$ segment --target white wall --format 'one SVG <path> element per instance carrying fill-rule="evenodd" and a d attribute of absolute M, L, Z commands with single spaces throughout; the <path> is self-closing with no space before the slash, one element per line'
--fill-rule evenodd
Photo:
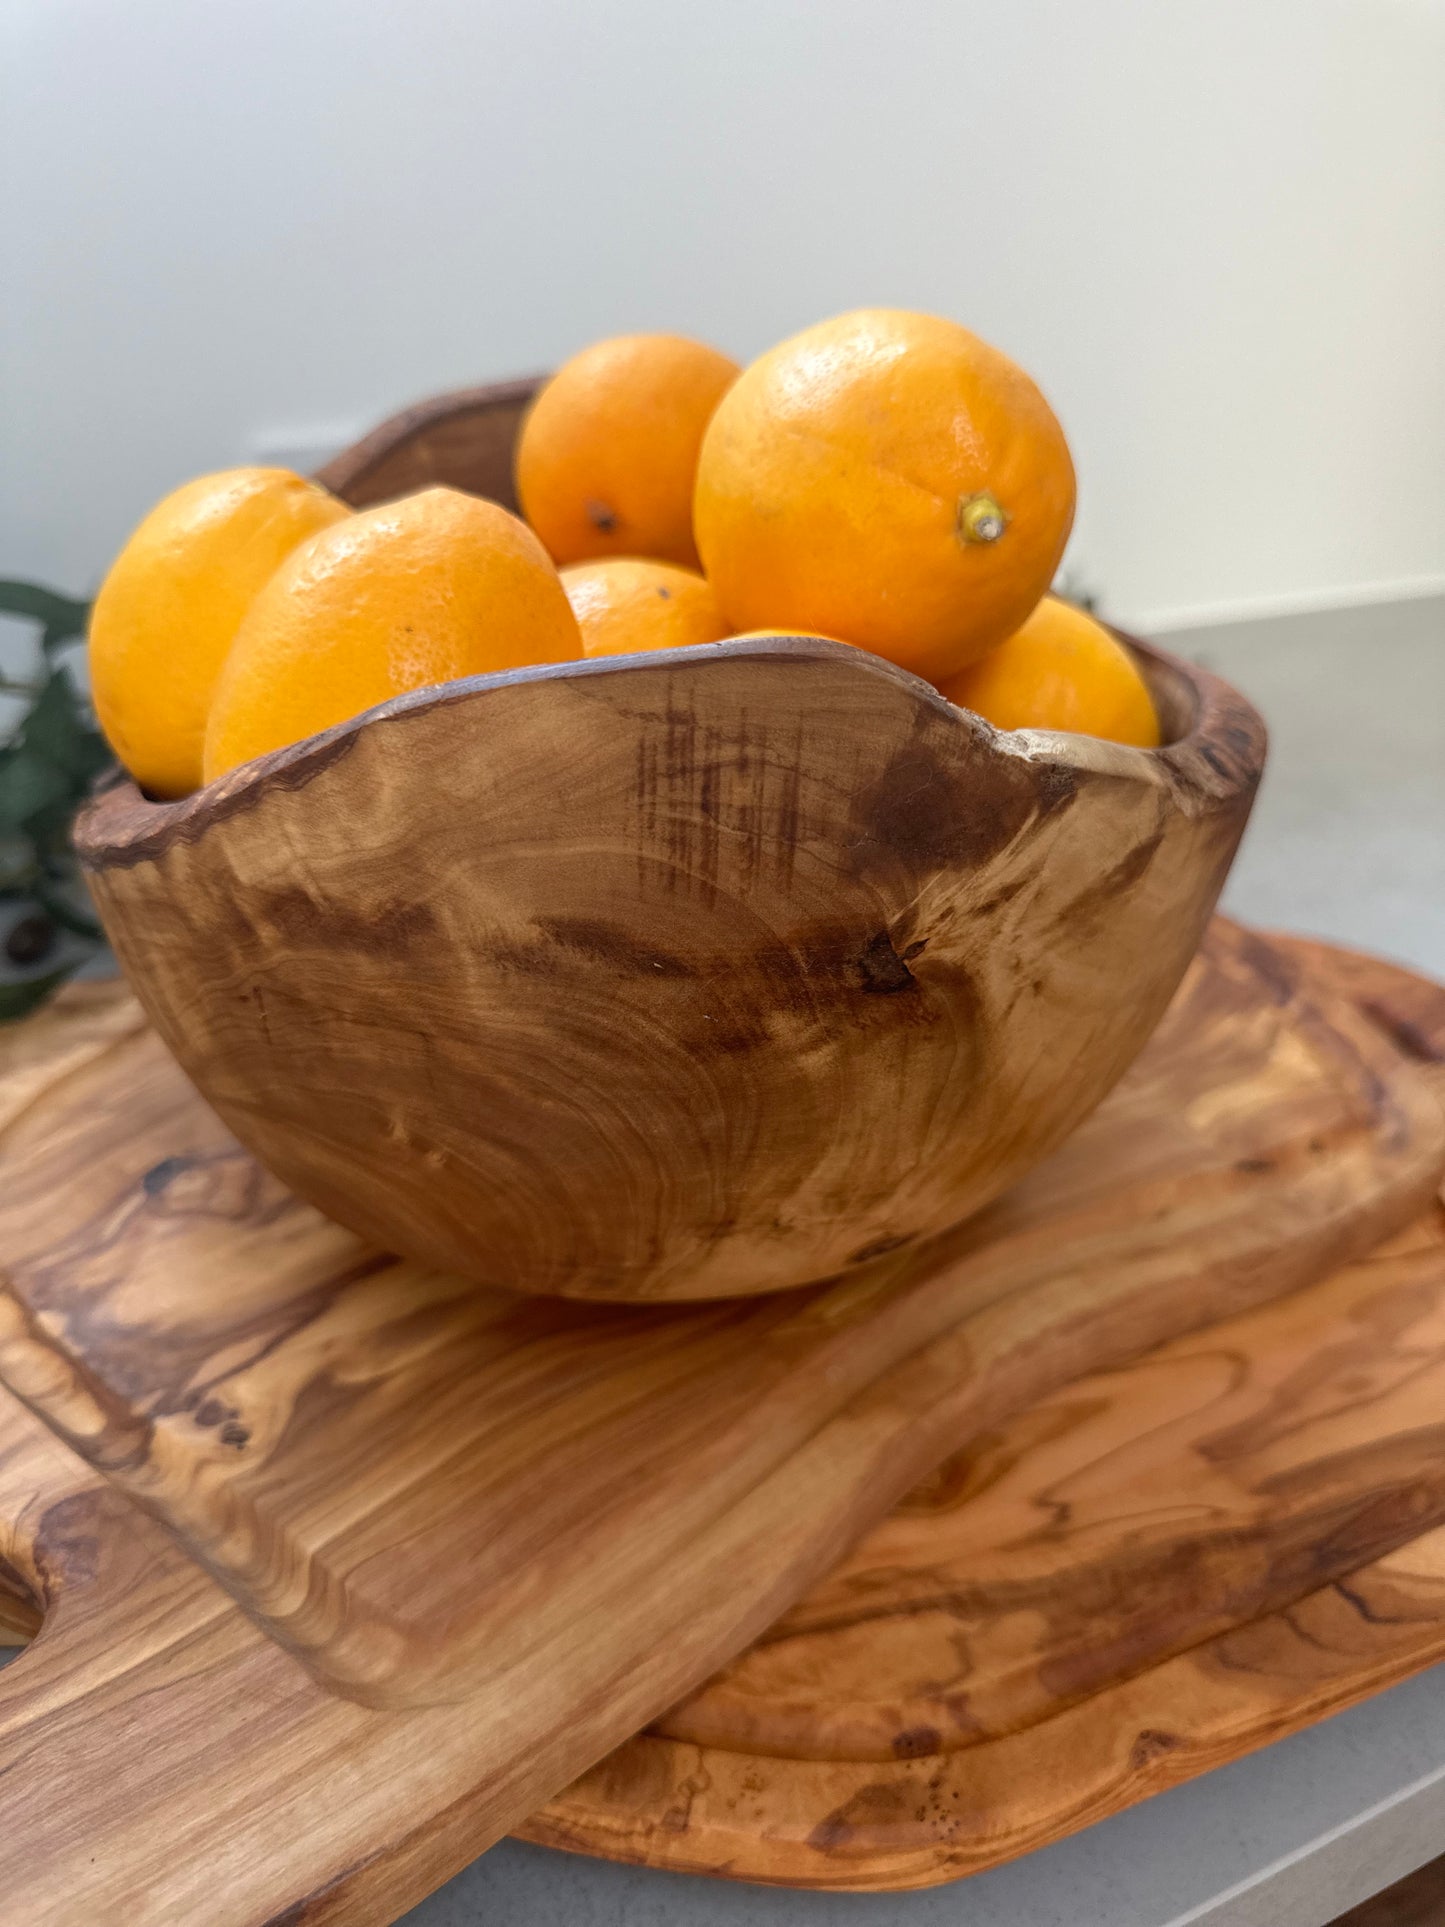
<path fill-rule="evenodd" d="M 1118 615 L 1154 626 L 1225 612 L 1440 587 L 1445 549 L 1445 12 L 1432 0 L 628 0 L 3 0 L 0 258 L 6 373 L 0 476 L 0 566 L 84 590 L 151 499 L 192 472 L 246 458 L 269 439 L 345 436 L 420 393 L 547 365 L 597 335 L 650 326 L 699 333 L 745 358 L 809 320 L 867 301 L 939 310 L 965 321 L 1032 369 L 1065 419 L 1081 473 L 1081 519 L 1072 562 Z"/>

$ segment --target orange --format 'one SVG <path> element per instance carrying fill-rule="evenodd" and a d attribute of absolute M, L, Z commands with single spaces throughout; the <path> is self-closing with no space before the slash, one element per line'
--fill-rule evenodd
<path fill-rule="evenodd" d="M 360 513 L 318 534 L 295 550 L 257 596 L 241 624 L 218 684 L 206 734 L 204 772 L 207 781 L 244 762 L 322 731 L 403 692 L 481 673 L 580 657 L 582 638 L 557 573 L 537 539 L 521 522 L 494 503 L 440 486 Z"/>
<path fill-rule="evenodd" d="M 722 353 L 697 342 L 664 333 L 616 337 L 590 346 L 564 364 L 540 392 L 521 428 L 515 463 L 516 489 L 524 514 L 559 564 L 608 555 L 645 556 L 697 567 L 692 527 L 693 492 L 699 447 L 714 409 L 740 370 Z"/>
<path fill-rule="evenodd" d="M 1017 629 L 1053 578 L 1072 523 L 1075 493 L 1072 463 L 1061 427 L 1034 382 L 1006 357 L 954 322 L 901 310 L 859 310 L 797 334 L 752 363 L 722 400 L 707 430 L 698 466 L 694 524 L 704 569 L 734 630 L 769 627 L 837 635 L 934 680 L 953 675 Z"/>
<path fill-rule="evenodd" d="M 202 781 L 202 741 L 215 683 L 244 613 L 276 568 L 303 540 L 349 515 L 347 507 L 319 487 L 282 468 L 241 468 L 198 478 L 171 493 L 152 509 L 128 540 L 100 588 L 90 620 L 89 656 L 92 693 L 100 723 L 119 759 L 146 791 L 166 798 L 186 794 Z"/>
<path fill-rule="evenodd" d="M 1081 733 L 1146 748 L 1157 747 L 1161 737 L 1150 693 L 1132 656 L 1099 622 L 1082 610 L 1054 596 L 1046 596 L 1016 633 L 982 660 L 940 688 L 949 700 L 978 714 L 1002 730 L 1033 728 Z"/>
<path fill-rule="evenodd" d="M 614 558 L 579 564 L 562 571 L 562 583 L 580 626 L 586 655 L 592 657 L 685 646 L 722 640 L 729 632 L 708 583 L 697 573 L 668 564 L 637 558 Z"/>

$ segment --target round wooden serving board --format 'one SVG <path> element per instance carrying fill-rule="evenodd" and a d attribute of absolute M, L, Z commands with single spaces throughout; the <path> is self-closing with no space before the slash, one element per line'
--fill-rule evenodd
<path fill-rule="evenodd" d="M 1445 1656 L 1445 1220 L 1440 1198 L 1405 1230 L 1307 1289 L 1064 1388 L 953 1454 L 753 1648 L 518 1829 L 520 1838 L 601 1857 L 774 1884 L 892 1891 L 938 1884 L 1017 1856 L 1339 1709 Z M 1376 960 L 1299 940 L 1274 940 L 1319 983 L 1344 991 L 1445 1087 L 1445 989 Z"/>
<path fill-rule="evenodd" d="M 0 1893 L 24 1927 L 385 1923 L 508 1831 L 664 1864 L 821 1885 L 909 1885 L 988 1865 L 1405 1674 L 1445 1647 L 1444 1553 L 1418 1533 L 1445 1513 L 1428 1377 L 1438 1364 L 1438 1238 L 1427 1223 L 1367 1269 L 1326 1280 L 1424 1213 L 1445 1170 L 1445 1129 L 1430 1063 L 1442 1025 L 1439 992 L 1364 965 L 1345 989 L 1280 946 L 1218 922 L 1157 1034 L 1115 1091 L 1060 1152 L 976 1221 L 819 1287 L 751 1301 L 644 1309 L 513 1298 L 385 1257 L 296 1201 L 207 1112 L 121 986 L 81 987 L 0 1041 L 0 1530 L 0 1623 L 39 1636 L 0 1677 Z M 879 1526 L 903 1495 L 945 1461 L 908 1512 Z M 1193 1330 L 1205 1337 L 1129 1368 L 1151 1348 Z"/>

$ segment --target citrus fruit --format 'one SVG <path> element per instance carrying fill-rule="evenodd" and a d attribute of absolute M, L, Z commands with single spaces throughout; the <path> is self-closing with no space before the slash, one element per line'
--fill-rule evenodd
<path fill-rule="evenodd" d="M 646 556 L 697 567 L 692 528 L 693 492 L 699 447 L 712 412 L 740 371 L 735 363 L 709 346 L 674 335 L 641 333 L 595 343 L 564 364 L 540 392 L 522 425 L 515 462 L 516 489 L 524 514 L 559 564 L 607 555 Z"/>
<path fill-rule="evenodd" d="M 694 525 L 704 569 L 734 630 L 768 626 L 837 635 L 934 680 L 955 674 L 1017 629 L 1052 580 L 1072 523 L 1075 493 L 1072 462 L 1061 427 L 1033 381 L 1006 357 L 952 321 L 895 310 L 870 308 L 823 323 L 786 340 L 751 365 L 722 399 L 708 426 L 698 464 Z"/>
<path fill-rule="evenodd" d="M 721 640 L 729 633 L 708 583 L 698 574 L 671 564 L 636 558 L 612 558 L 577 564 L 562 571 L 562 583 L 580 625 L 585 653 L 590 657 L 678 647 Z"/>
<path fill-rule="evenodd" d="M 207 781 L 254 757 L 301 740 L 403 692 L 471 675 L 581 656 L 581 635 L 556 571 L 533 532 L 497 504 L 440 486 L 358 513 L 297 547 L 256 597 L 240 626 L 217 687 L 205 741 L 204 772 Z"/>
<path fill-rule="evenodd" d="M 215 683 L 244 613 L 279 564 L 306 538 L 350 515 L 345 505 L 319 487 L 284 469 L 252 467 L 202 476 L 177 489 L 152 509 L 127 541 L 97 595 L 90 620 L 89 657 L 93 700 L 102 728 L 121 762 L 145 790 L 162 797 L 183 796 L 202 781 L 202 741 Z"/>
<path fill-rule="evenodd" d="M 980 715 L 1000 729 L 1036 728 L 1081 733 L 1142 747 L 1157 747 L 1161 737 L 1151 695 L 1132 656 L 1099 622 L 1079 608 L 1053 596 L 1045 596 L 1022 626 L 994 651 L 940 688 L 947 699 Z"/>

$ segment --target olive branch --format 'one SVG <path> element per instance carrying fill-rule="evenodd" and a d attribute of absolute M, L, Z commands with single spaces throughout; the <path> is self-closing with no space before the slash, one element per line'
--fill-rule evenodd
<path fill-rule="evenodd" d="M 85 633 L 90 604 L 25 581 L 0 580 L 0 613 L 37 625 L 33 671 L 19 677 L 0 673 L 0 695 L 23 699 L 24 707 L 0 738 L 0 901 L 21 907 L 3 943 L 9 963 L 24 968 L 45 963 L 68 933 L 72 954 L 50 970 L 0 985 L 0 1022 L 19 1017 L 43 1002 L 105 939 L 92 913 L 71 845 L 72 818 L 98 775 L 115 760 L 67 666 L 56 657 Z"/>

